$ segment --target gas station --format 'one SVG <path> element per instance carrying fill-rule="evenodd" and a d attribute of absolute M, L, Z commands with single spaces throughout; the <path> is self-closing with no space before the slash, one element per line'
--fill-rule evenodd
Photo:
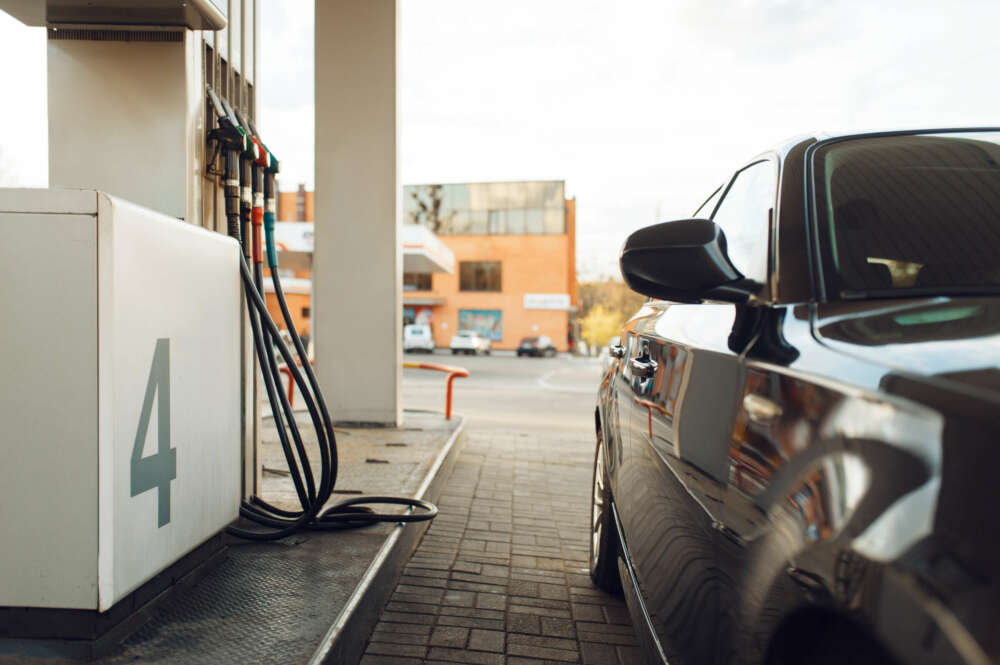
<path fill-rule="evenodd" d="M 267 150 L 267 127 L 259 125 L 262 26 L 259 0 L 3 0 L 0 8 L 25 24 L 47 30 L 49 188 L 0 190 L 1 263 L 19 288 L 3 290 L 0 302 L 8 316 L 0 335 L 0 354 L 12 391 L 0 403 L 7 434 L 0 446 L 7 462 L 0 470 L 0 530 L 6 547 L 0 566 L 0 657 L 45 663 L 48 658 L 135 659 L 150 653 L 120 648 L 161 607 L 183 607 L 188 594 L 216 645 L 214 660 L 267 662 L 216 624 L 231 613 L 261 612 L 253 623 L 266 633 L 281 632 L 280 618 L 258 608 L 276 596 L 262 579 L 288 590 L 296 586 L 336 599 L 295 653 L 277 650 L 274 661 L 355 662 L 387 588 L 437 508 L 431 502 L 461 438 L 463 422 L 417 415 L 424 456 L 410 459 L 403 475 L 368 473 L 353 451 L 372 432 L 400 432 L 402 252 L 398 166 L 398 0 L 332 0 L 315 3 L 316 216 L 321 219 L 312 247 L 314 358 L 306 352 L 284 302 L 274 235 L 276 186 L 281 158 Z M 280 466 L 288 502 L 267 501 L 269 455 Z M 286 346 L 264 301 L 268 292 L 277 299 L 294 342 Z M 318 534 L 297 548 L 266 549 L 266 543 L 302 533 Z M 295 412 L 282 387 L 284 374 L 293 378 L 306 409 Z M 338 491 L 338 470 L 358 469 L 363 487 Z M 161 651 L 162 661 L 191 662 L 192 653 Z M 337 434 L 350 439 L 338 455 Z"/>

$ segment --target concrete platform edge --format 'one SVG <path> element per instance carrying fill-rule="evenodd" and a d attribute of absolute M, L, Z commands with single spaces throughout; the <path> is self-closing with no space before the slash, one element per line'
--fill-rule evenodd
<path fill-rule="evenodd" d="M 393 591 L 404 567 L 430 522 L 397 525 L 387 537 L 353 593 L 309 661 L 309 665 L 355 665 L 360 661 L 365 645 Z M 460 421 L 432 465 L 416 493 L 417 498 L 436 502 L 465 442 L 466 418 L 456 414 Z"/>

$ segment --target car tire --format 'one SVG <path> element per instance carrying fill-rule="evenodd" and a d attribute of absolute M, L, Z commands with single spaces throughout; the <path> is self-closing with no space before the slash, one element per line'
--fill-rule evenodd
<path fill-rule="evenodd" d="M 610 593 L 621 593 L 621 581 L 618 568 L 617 541 L 610 503 L 611 497 L 604 460 L 605 450 L 602 434 L 599 433 L 595 455 L 592 489 L 592 529 L 590 541 L 590 575 L 594 584 L 601 589 Z"/>
<path fill-rule="evenodd" d="M 458 350 L 452 349 L 451 351 L 452 355 L 456 355 L 458 354 Z"/>

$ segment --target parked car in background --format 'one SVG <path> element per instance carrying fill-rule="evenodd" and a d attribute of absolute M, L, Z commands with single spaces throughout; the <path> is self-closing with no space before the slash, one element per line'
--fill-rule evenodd
<path fill-rule="evenodd" d="M 425 324 L 409 324 L 404 326 L 403 333 L 403 346 L 404 352 L 421 352 L 432 353 L 435 347 L 431 329 L 429 325 Z"/>
<path fill-rule="evenodd" d="M 451 339 L 450 346 L 453 355 L 460 353 L 476 355 L 481 353 L 487 355 L 491 354 L 491 341 L 476 331 L 466 330 L 457 332 Z"/>
<path fill-rule="evenodd" d="M 622 589 L 649 662 L 689 665 L 1000 664 L 1000 277 L 1000 129 L 886 133 L 802 139 L 761 155 L 742 167 L 689 219 L 649 226 L 630 235 L 620 254 L 621 271 L 628 286 L 652 299 L 626 324 L 599 385 L 592 501 L 591 578 L 602 589 Z"/>
<path fill-rule="evenodd" d="M 522 339 L 516 351 L 518 357 L 525 355 L 536 357 L 554 357 L 556 354 L 556 348 L 554 343 L 548 336 L 543 335 L 535 337 L 527 337 Z"/>

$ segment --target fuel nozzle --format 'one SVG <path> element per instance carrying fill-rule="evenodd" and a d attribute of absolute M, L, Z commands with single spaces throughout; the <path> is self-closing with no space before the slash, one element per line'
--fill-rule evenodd
<path fill-rule="evenodd" d="M 216 115 L 217 126 L 208 132 L 208 140 L 214 142 L 223 155 L 225 168 L 223 173 L 224 185 L 224 195 L 228 234 L 239 242 L 241 238 L 239 218 L 240 184 L 239 167 L 240 155 L 247 149 L 247 140 L 230 108 L 222 102 L 212 88 L 208 88 L 209 101 Z"/>
<path fill-rule="evenodd" d="M 278 267 L 274 239 L 274 228 L 276 213 L 276 175 L 279 170 L 279 162 L 262 141 L 254 123 L 237 112 L 236 115 L 249 138 L 257 147 L 258 156 L 253 163 L 254 188 L 253 193 L 253 221 L 255 234 L 259 232 L 262 221 L 267 250 L 268 266 L 272 271 Z M 255 261 L 261 262 L 260 242 L 255 235 L 254 248 Z"/>

